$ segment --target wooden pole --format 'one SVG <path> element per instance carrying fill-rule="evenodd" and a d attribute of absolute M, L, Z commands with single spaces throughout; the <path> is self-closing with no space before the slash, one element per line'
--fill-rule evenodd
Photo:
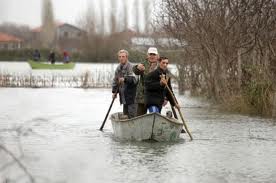
<path fill-rule="evenodd" d="M 173 114 L 175 119 L 178 119 L 178 117 L 174 108 L 171 103 L 170 103 Z M 186 132 L 182 127 L 181 133 L 186 133 Z"/>
<path fill-rule="evenodd" d="M 193 138 L 190 132 L 189 131 L 184 119 L 184 118 L 180 109 L 181 108 L 177 108 L 181 118 L 186 131 L 188 134 L 191 140 L 193 140 Z M 178 103 L 174 95 L 168 85 L 167 83 L 166 85 L 165 85 L 173 99 L 175 104 L 177 104 Z"/>
<path fill-rule="evenodd" d="M 100 128 L 100 131 L 102 131 L 104 127 L 106 121 L 111 109 L 116 98 L 117 97 L 115 97 L 113 98 L 107 113 L 103 122 Z M 117 96 L 119 89 L 119 85 L 118 87 L 115 94 L 117 94 L 115 96 Z"/>

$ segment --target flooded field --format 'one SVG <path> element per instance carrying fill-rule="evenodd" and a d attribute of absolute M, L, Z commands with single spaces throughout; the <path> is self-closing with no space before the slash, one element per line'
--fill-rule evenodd
<path fill-rule="evenodd" d="M 72 89 L 68 88 L 46 89 L 0 88 L 0 142 L 17 156 L 36 182 L 89 183 L 101 183 L 110 182 L 114 183 L 143 182 L 150 183 L 154 182 L 181 183 L 185 182 L 189 183 L 204 182 L 216 183 L 229 182 L 265 182 L 269 183 L 276 182 L 276 124 L 275 120 L 231 114 L 221 113 L 201 100 L 185 96 L 177 96 L 182 106 L 182 110 L 195 141 L 190 142 L 187 134 L 181 134 L 181 140 L 175 143 L 122 142 L 114 138 L 110 121 L 107 121 L 104 132 L 98 130 L 104 118 L 111 101 L 111 89 Z M 0 150 L 0 182 L 7 179 L 11 182 L 29 182 L 28 176 L 15 164 L 8 166 L 4 166 L 11 161 L 11 157 Z M 120 111 L 122 108 L 116 99 L 111 113 Z"/>

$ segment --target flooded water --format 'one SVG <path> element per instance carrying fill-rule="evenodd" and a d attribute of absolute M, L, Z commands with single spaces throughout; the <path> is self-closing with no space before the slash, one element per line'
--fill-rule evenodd
<path fill-rule="evenodd" d="M 87 85 L 90 87 L 103 87 L 110 86 L 117 64 L 102 63 L 97 64 L 85 63 L 76 63 L 74 69 L 70 70 L 32 70 L 30 66 L 27 62 L 0 62 L 0 81 L 1 79 L 1 75 L 6 76 L 8 75 L 8 82 L 0 83 L 0 86 L 9 87 L 53 87 L 81 87 L 83 83 L 82 82 L 84 76 L 87 75 Z M 31 85 L 29 80 L 32 80 Z"/>
<path fill-rule="evenodd" d="M 82 183 L 141 183 L 158 183 L 162 182 L 171 183 L 195 183 L 202 182 L 207 183 L 241 182 L 276 183 L 276 124 L 274 120 L 255 117 L 221 113 L 201 100 L 183 96 L 177 96 L 182 106 L 182 110 L 190 130 L 195 140 L 190 142 L 187 134 L 181 134 L 181 140 L 175 143 L 123 142 L 113 137 L 111 124 L 108 120 L 103 133 L 98 130 L 101 125 L 111 101 L 111 93 L 109 89 L 34 89 L 12 88 L 0 88 L 0 144 L 2 143 L 18 157 L 22 154 L 21 161 L 37 182 Z M 2 166 L 11 161 L 10 157 L 0 150 L 0 181 L 9 178 L 10 182 L 28 182 L 28 177 L 24 176 L 24 172 L 19 169 L 17 165 L 9 166 L 3 169 Z M 122 109 L 117 100 L 112 109 L 111 113 L 116 112 Z"/>

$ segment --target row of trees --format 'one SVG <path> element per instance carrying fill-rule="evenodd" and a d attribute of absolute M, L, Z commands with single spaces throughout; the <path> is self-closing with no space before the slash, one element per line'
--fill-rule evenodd
<path fill-rule="evenodd" d="M 105 34 L 113 34 L 117 32 L 121 32 L 129 29 L 130 27 L 134 31 L 139 33 L 141 32 L 145 33 L 149 33 L 151 29 L 150 27 L 151 23 L 151 18 L 154 1 L 150 0 L 135 0 L 131 1 L 127 0 L 119 0 L 121 1 L 113 0 L 108 0 L 109 3 L 107 4 L 104 1 L 94 1 L 91 3 L 89 5 L 86 12 L 80 20 L 80 25 L 85 29 L 90 32 L 104 35 Z M 110 6 L 109 12 L 105 12 L 107 5 Z"/>
<path fill-rule="evenodd" d="M 109 0 L 110 6 L 110 10 L 106 16 L 105 9 L 105 5 L 103 1 L 98 1 L 91 4 L 79 22 L 80 26 L 87 33 L 85 38 L 82 42 L 83 53 L 88 59 L 93 58 L 94 61 L 114 60 L 115 55 L 119 49 L 123 48 L 128 49 L 130 46 L 130 39 L 134 34 L 138 35 L 143 34 L 149 34 L 151 30 L 151 24 L 152 6 L 154 2 L 150 0 L 136 0 L 132 1 L 124 0 L 119 1 L 115 0 Z M 132 19 L 134 27 L 131 28 L 130 21 Z M 131 17 L 128 17 L 131 10 Z M 142 31 L 143 24 L 145 29 Z M 95 8 L 99 7 L 99 9 Z"/>
<path fill-rule="evenodd" d="M 217 101 L 225 104 L 229 107 L 239 107 L 238 110 L 252 109 L 258 113 L 270 113 L 271 109 L 270 102 L 276 75 L 276 2 L 273 0 L 251 0 L 247 1 L 235 0 L 215 0 L 211 1 L 205 0 L 162 0 L 160 5 L 161 9 L 157 23 L 164 30 L 169 34 L 179 39 L 188 43 L 181 53 L 178 65 L 181 81 L 186 81 L 180 83 L 180 88 L 184 89 L 188 84 L 194 94 L 198 92 L 202 92 L 213 98 Z"/>
<path fill-rule="evenodd" d="M 4 24 L 0 24 L 0 32 L 1 32 L 15 36 L 21 38 L 26 41 L 26 44 L 29 44 L 32 38 L 31 30 L 29 26 L 23 25 L 19 25 L 11 23 L 2 23 Z"/>

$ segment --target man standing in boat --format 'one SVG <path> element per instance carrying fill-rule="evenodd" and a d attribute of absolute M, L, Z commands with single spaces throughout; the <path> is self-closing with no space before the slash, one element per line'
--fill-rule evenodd
<path fill-rule="evenodd" d="M 51 51 L 48 59 L 51 63 L 51 64 L 55 64 L 56 58 L 55 57 L 55 53 L 52 49 Z"/>
<path fill-rule="evenodd" d="M 69 63 L 69 53 L 65 50 L 63 51 L 64 63 L 68 64 L 66 63 Z"/>
<path fill-rule="evenodd" d="M 162 107 L 166 105 L 169 100 L 171 104 L 171 105 L 177 107 L 179 110 L 179 106 L 178 104 L 174 102 L 173 98 L 166 87 L 167 85 L 172 91 L 170 75 L 168 71 L 168 66 L 169 62 L 168 58 L 164 57 L 160 57 L 159 61 L 159 65 L 156 70 L 153 71 L 146 76 L 145 81 L 145 100 L 146 106 L 150 113 L 154 112 L 161 113 Z"/>
<path fill-rule="evenodd" d="M 38 49 L 35 49 L 34 54 L 33 52 L 33 57 L 34 61 L 40 61 L 41 57 L 40 53 Z"/>
<path fill-rule="evenodd" d="M 136 97 L 135 101 L 137 104 L 137 116 L 143 115 L 147 113 L 147 108 L 145 104 L 145 91 L 144 80 L 147 75 L 147 74 L 151 72 L 157 68 L 157 64 L 158 60 L 159 57 L 157 48 L 153 47 L 150 47 L 147 52 L 147 60 L 139 64 L 134 66 L 133 69 L 134 73 L 139 76 L 139 82 L 137 88 Z"/>
<path fill-rule="evenodd" d="M 119 63 L 118 67 L 116 68 L 115 75 L 113 80 L 112 87 L 113 98 L 116 98 L 117 94 L 118 93 L 119 93 L 120 99 L 120 103 L 123 104 L 123 114 L 128 116 L 128 118 L 132 118 L 136 116 L 136 111 L 135 96 L 136 92 L 137 80 L 132 70 L 132 65 L 128 60 L 128 51 L 124 50 L 120 50 L 118 53 L 118 57 Z"/>

